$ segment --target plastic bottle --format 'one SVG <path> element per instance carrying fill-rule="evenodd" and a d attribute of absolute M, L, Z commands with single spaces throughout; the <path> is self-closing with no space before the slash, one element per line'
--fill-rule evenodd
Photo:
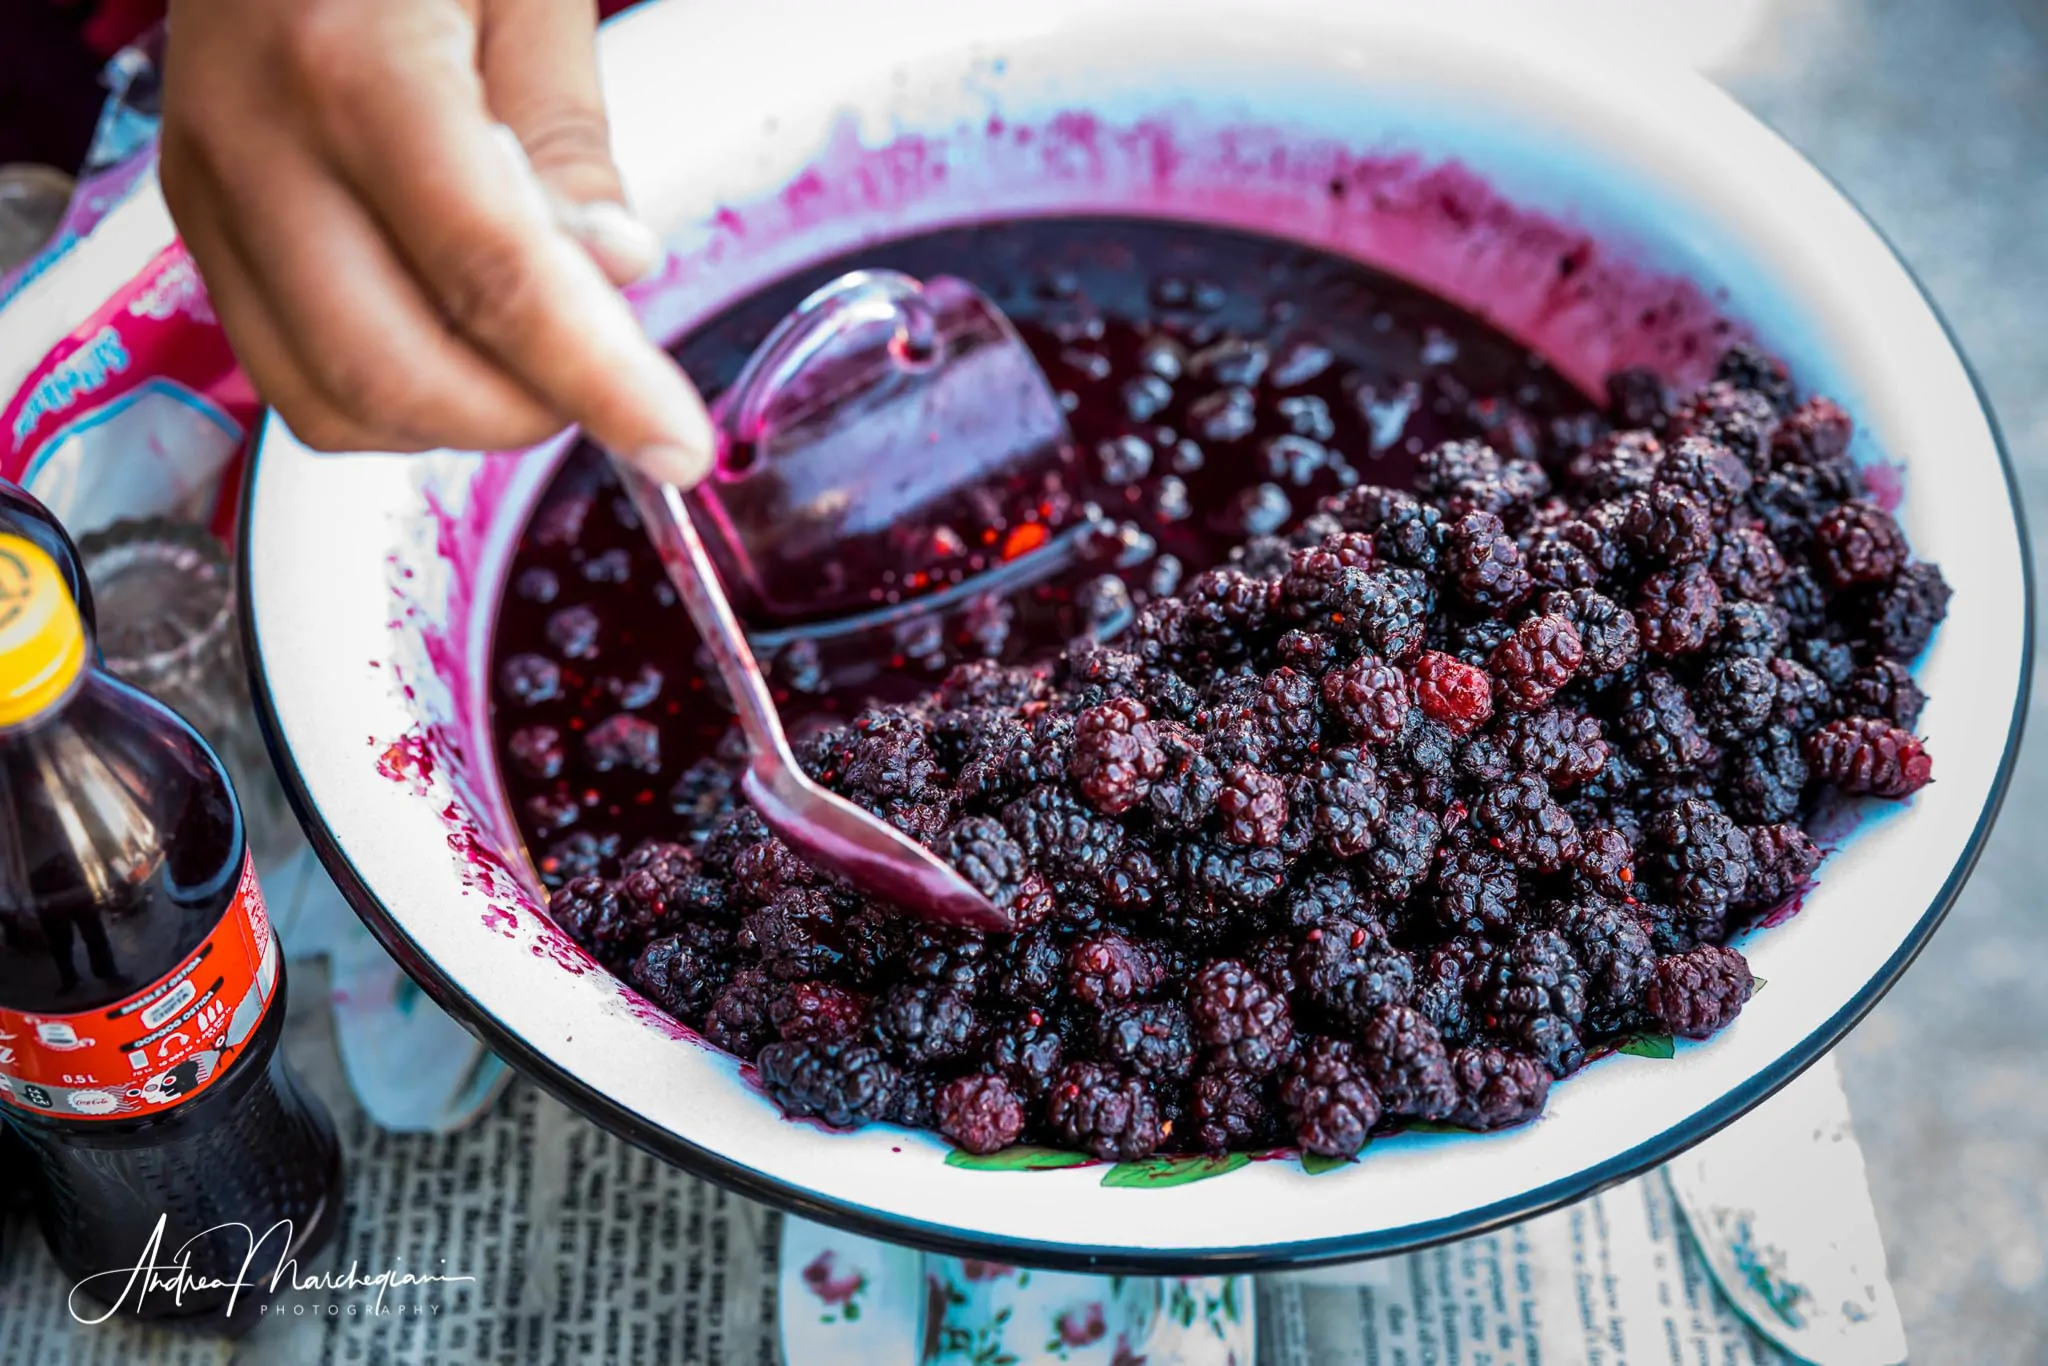
<path fill-rule="evenodd" d="M 30 1152 L 39 1222 L 52 1253 L 78 1287 L 73 1310 L 90 1318 L 94 1300 L 118 1313 L 155 1319 L 216 1320 L 229 1332 L 253 1321 L 281 1257 L 304 1259 L 330 1236 L 341 1205 L 340 1157 L 331 1121 L 278 1048 L 285 1016 L 284 962 L 265 911 L 232 785 L 214 751 L 178 714 L 96 667 L 79 614 L 53 557 L 23 537 L 0 535 L 0 1112 Z"/>

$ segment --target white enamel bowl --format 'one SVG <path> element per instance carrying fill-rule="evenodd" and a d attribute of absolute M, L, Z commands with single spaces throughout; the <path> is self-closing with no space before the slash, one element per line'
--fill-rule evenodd
<path fill-rule="evenodd" d="M 1611 1056 L 1557 1089 L 1541 1121 L 1505 1136 L 1409 1135 L 1373 1144 L 1362 1162 L 1312 1177 L 1293 1161 L 1257 1162 L 1206 1180 L 1142 1188 L 1103 1184 L 1103 1167 L 1000 1174 L 950 1167 L 936 1138 L 882 1127 L 842 1136 L 782 1120 L 727 1058 L 689 1040 L 553 929 L 520 849 L 490 758 L 485 681 L 493 608 L 513 543 L 563 444 L 517 454 L 320 457 L 271 422 L 249 477 L 247 629 L 278 756 L 325 862 L 369 925 L 429 992 L 528 1075 L 647 1149 L 760 1198 L 881 1237 L 1004 1260 L 1158 1270 L 1237 1268 L 1375 1255 L 1517 1219 L 1647 1168 L 1733 1119 L 1811 1063 L 1862 1015 L 1923 945 L 1970 869 L 2004 787 L 2026 691 L 2030 590 L 2015 506 L 1992 422 L 1942 322 L 1878 234 L 1817 171 L 1724 96 L 1689 74 L 1592 56 L 1505 23 L 1337 0 L 1034 0 L 1034 4 L 657 5 L 612 26 L 602 44 L 620 154 L 636 199 L 674 245 L 676 266 L 640 299 L 650 327 L 670 337 L 764 282 L 867 241 L 972 217 L 1063 211 L 1153 214 L 1255 227 L 1363 258 L 1480 308 L 1582 381 L 1633 358 L 1697 380 L 1724 314 L 1858 416 L 1858 459 L 1897 467 L 1911 541 L 1955 586 L 1953 611 L 1920 668 L 1938 782 L 1872 819 L 1833 857 L 1799 916 L 1742 944 L 1769 986 L 1723 1036 L 1668 1059 Z"/>

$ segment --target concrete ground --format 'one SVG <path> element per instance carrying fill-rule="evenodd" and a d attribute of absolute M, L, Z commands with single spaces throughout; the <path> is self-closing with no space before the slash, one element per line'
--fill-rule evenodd
<path fill-rule="evenodd" d="M 2036 0 L 1772 0 L 1755 40 L 1712 73 L 1845 187 L 1897 246 L 1943 309 L 1991 396 L 2027 501 L 2038 565 L 2048 522 L 2048 332 L 2042 320 L 2048 282 L 2048 9 Z M 2039 713 L 1998 826 L 1973 879 L 1923 958 L 1840 1051 L 1915 1361 L 2034 1366 L 2048 1358 L 2048 993 L 2048 923 L 2037 899 L 2048 882 L 2048 845 L 2038 837 L 2048 806 L 2048 738 Z"/>

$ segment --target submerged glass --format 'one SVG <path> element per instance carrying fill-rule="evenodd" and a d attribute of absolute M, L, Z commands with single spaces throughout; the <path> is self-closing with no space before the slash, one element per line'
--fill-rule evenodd
<path fill-rule="evenodd" d="M 997 307 L 971 283 L 942 274 L 923 281 L 885 270 L 848 272 L 811 294 L 770 333 L 714 409 L 724 443 L 717 471 L 692 494 L 692 503 L 733 604 L 756 628 L 857 615 L 956 585 L 1016 556 L 1001 534 L 1028 508 L 1046 533 L 1081 514 L 1062 493 L 1075 455 L 1064 412 L 1029 348 Z"/>

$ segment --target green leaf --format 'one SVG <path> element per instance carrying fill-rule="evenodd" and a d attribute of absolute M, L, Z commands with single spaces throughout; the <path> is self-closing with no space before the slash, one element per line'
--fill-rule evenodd
<path fill-rule="evenodd" d="M 857 1303 L 849 1302 L 843 1310 L 843 1316 L 847 1322 L 857 1321 L 860 1317 L 860 1308 Z"/>
<path fill-rule="evenodd" d="M 1409 1120 L 1404 1123 L 1401 1132 L 1411 1134 L 1468 1134 L 1472 1131 L 1439 1121 L 1421 1120 Z"/>
<path fill-rule="evenodd" d="M 1304 1152 L 1301 1157 L 1301 1165 L 1305 1173 L 1312 1176 L 1323 1174 L 1352 1164 L 1350 1159 L 1335 1157 L 1313 1152 Z"/>
<path fill-rule="evenodd" d="M 1759 992 L 1768 985 L 1768 979 L 1761 977 L 1753 977 L 1752 982 L 1752 996 Z"/>
<path fill-rule="evenodd" d="M 1249 1164 L 1250 1154 L 1239 1152 L 1216 1156 L 1166 1156 L 1115 1164 L 1105 1175 L 1101 1183 L 1104 1187 L 1162 1187 L 1178 1185 L 1222 1175 Z"/>
<path fill-rule="evenodd" d="M 944 1164 L 960 1169 L 980 1171 L 1028 1171 L 1051 1170 L 1089 1164 L 1095 1159 L 1081 1153 L 1027 1145 L 1014 1145 L 991 1154 L 977 1155 L 956 1148 L 948 1152 Z"/>
<path fill-rule="evenodd" d="M 1669 1059 L 1675 1056 L 1674 1039 L 1670 1035 L 1656 1034 L 1638 1034 L 1620 1046 L 1619 1052 L 1633 1056 L 1657 1059 Z"/>

